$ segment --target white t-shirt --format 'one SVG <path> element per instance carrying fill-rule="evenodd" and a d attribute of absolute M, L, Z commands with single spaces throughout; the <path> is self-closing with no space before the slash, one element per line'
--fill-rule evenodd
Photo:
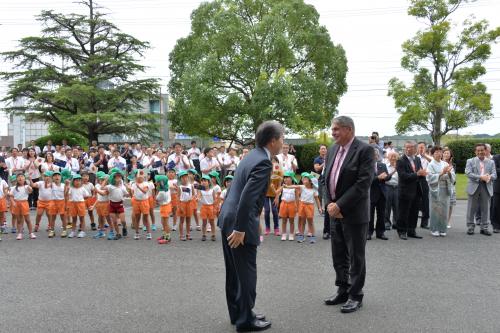
<path fill-rule="evenodd" d="M 65 198 L 64 192 L 65 190 L 65 185 L 64 183 L 60 183 L 58 186 L 57 184 L 53 182 L 52 185 L 52 192 L 53 200 L 64 200 Z"/>
<path fill-rule="evenodd" d="M 205 158 L 200 161 L 200 168 L 203 174 L 207 174 L 211 171 L 213 167 L 219 167 L 219 165 L 218 161 L 214 158 L 208 159 L 210 158 Z M 207 172 L 203 172 L 203 170 L 208 170 L 206 169 L 210 170 Z"/>
<path fill-rule="evenodd" d="M 122 171 L 126 169 L 126 161 L 123 157 L 119 156 L 117 158 L 113 157 L 108 161 L 108 169 L 117 168 Z"/>
<path fill-rule="evenodd" d="M 179 191 L 175 188 L 178 184 L 178 183 L 177 179 L 173 179 L 171 180 L 169 179 L 168 181 L 169 189 L 172 195 L 173 194 L 177 194 L 178 192 Z"/>
<path fill-rule="evenodd" d="M 159 191 L 156 197 L 156 199 L 160 206 L 169 204 L 171 201 L 171 197 L 170 190 L 166 191 Z"/>
<path fill-rule="evenodd" d="M 180 201 L 183 202 L 187 202 L 192 200 L 193 193 L 193 189 L 192 185 L 188 185 L 184 186 L 185 185 L 179 185 L 180 197 Z"/>
<path fill-rule="evenodd" d="M 91 197 L 94 191 L 94 187 L 95 188 L 93 184 L 89 182 L 90 183 L 83 184 L 82 182 L 82 187 L 84 187 L 85 188 L 87 193 L 86 197 Z"/>
<path fill-rule="evenodd" d="M 296 200 L 295 195 L 295 189 L 291 188 L 283 188 L 282 193 L 282 201 L 289 202 L 293 202 Z"/>
<path fill-rule="evenodd" d="M 98 192 L 97 193 L 97 201 L 100 202 L 105 202 L 109 201 L 109 196 L 107 195 L 103 195 Z M 106 190 L 106 186 L 102 186 L 101 184 L 97 184 L 96 183 L 95 188 L 100 191 L 104 191 Z"/>
<path fill-rule="evenodd" d="M 296 157 L 290 154 L 287 154 L 287 156 L 282 155 L 284 154 L 278 154 L 277 157 L 282 168 L 284 172 L 289 171 L 294 171 L 298 167 Z"/>
<path fill-rule="evenodd" d="M 148 199 L 150 195 L 150 191 L 151 183 L 147 182 L 144 182 L 140 184 L 134 183 L 131 186 L 132 192 L 134 196 L 135 199 L 140 201 Z M 141 191 L 141 189 L 146 191 L 145 193 Z"/>
<path fill-rule="evenodd" d="M 23 157 L 19 156 L 18 156 L 15 158 L 11 156 L 10 158 L 5 159 L 5 162 L 9 171 L 9 174 L 12 175 L 15 170 L 18 170 L 24 168 L 25 163 L 25 159 Z"/>
<path fill-rule="evenodd" d="M 27 200 L 29 195 L 28 190 L 29 186 L 27 185 L 23 185 L 25 186 L 18 186 L 17 191 L 16 188 L 17 187 L 13 186 L 11 187 L 10 191 L 14 197 L 14 200 L 18 201 L 22 201 Z"/>
<path fill-rule="evenodd" d="M 215 185 L 212 187 L 213 191 L 217 194 L 220 194 L 222 191 L 221 187 L 219 185 Z"/>
<path fill-rule="evenodd" d="M 314 204 L 315 200 L 315 197 L 318 197 L 318 192 L 316 189 L 312 188 L 308 188 L 303 185 L 301 186 L 300 201 L 305 203 Z"/>
<path fill-rule="evenodd" d="M 4 181 L 6 180 L 0 179 L 0 198 L 4 198 L 5 196 L 4 188 L 8 188 L 8 184 Z"/>
<path fill-rule="evenodd" d="M 54 200 L 52 185 L 52 183 L 49 184 L 47 188 L 44 181 L 39 181 L 35 183 L 38 187 L 39 194 L 38 199 L 43 201 L 47 201 Z"/>
<path fill-rule="evenodd" d="M 141 164 L 142 164 L 144 168 L 151 168 L 153 161 L 153 156 L 144 155 L 142 159 Z"/>
<path fill-rule="evenodd" d="M 51 171 L 56 172 L 54 171 L 59 171 L 60 168 L 56 165 L 53 163 L 49 163 L 45 162 L 41 164 L 41 169 L 44 174 L 47 171 Z"/>
<path fill-rule="evenodd" d="M 224 165 L 225 165 L 227 170 L 234 171 L 239 163 L 240 160 L 238 156 L 230 156 L 228 153 L 224 158 Z"/>
<path fill-rule="evenodd" d="M 220 195 L 220 197 L 222 200 L 226 200 L 225 199 L 227 193 L 227 189 L 226 189 L 222 190 L 222 191 Z"/>
<path fill-rule="evenodd" d="M 69 159 L 68 160 L 65 156 L 63 160 L 66 161 L 66 164 L 64 168 L 69 170 L 74 174 L 78 173 L 79 169 L 80 171 L 80 166 L 78 160 L 72 157 Z"/>
<path fill-rule="evenodd" d="M 128 193 L 126 188 L 124 184 L 121 184 L 121 186 L 107 185 L 106 188 L 108 190 L 109 194 L 108 196 L 110 201 L 115 202 L 119 202 L 123 201 L 124 197 Z"/>
<path fill-rule="evenodd" d="M 201 153 L 200 149 L 197 147 L 193 148 L 190 148 L 187 152 L 189 157 L 190 156 L 191 156 L 190 159 L 193 160 L 198 160 Z"/>
<path fill-rule="evenodd" d="M 202 205 L 210 205 L 214 204 L 214 190 L 212 189 L 208 189 L 210 190 L 202 190 L 200 191 L 201 195 L 201 199 L 200 201 Z"/>
<path fill-rule="evenodd" d="M 190 166 L 189 160 L 186 155 L 181 154 L 178 156 L 174 153 L 168 157 L 167 164 L 173 161 L 175 164 L 175 168 L 179 171 L 187 170 L 191 167 Z"/>
<path fill-rule="evenodd" d="M 28 174 L 31 180 L 40 178 L 41 175 L 39 170 L 40 162 L 36 158 L 33 162 L 29 160 L 25 160 L 25 165 L 28 166 Z"/>
<path fill-rule="evenodd" d="M 90 196 L 85 187 L 82 186 L 78 188 L 72 187 L 70 187 L 69 192 L 69 201 L 72 202 L 84 202 L 85 197 L 86 197 Z"/>

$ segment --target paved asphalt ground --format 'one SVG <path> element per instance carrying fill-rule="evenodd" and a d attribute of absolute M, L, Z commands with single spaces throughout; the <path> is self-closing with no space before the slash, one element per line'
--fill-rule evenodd
<path fill-rule="evenodd" d="M 177 233 L 171 245 L 159 245 L 154 241 L 126 239 L 118 241 L 83 239 L 47 239 L 43 230 L 37 240 L 15 241 L 15 235 L 3 235 L 0 245 L 0 332 L 232 332 L 225 305 L 223 259 L 220 242 L 200 242 L 200 232 L 194 232 L 194 241 L 178 242 Z M 334 292 L 334 280 L 329 241 L 319 240 L 317 244 L 282 242 L 274 236 L 266 238 L 258 253 L 258 292 L 256 309 L 266 314 L 273 324 L 271 332 L 500 332 L 500 235 L 487 237 L 477 233 L 471 237 L 465 234 L 465 201 L 460 201 L 454 215 L 454 225 L 446 238 L 432 238 L 426 230 L 419 230 L 424 240 L 398 240 L 394 231 L 388 232 L 389 241 L 373 240 L 367 244 L 367 273 L 364 307 L 355 314 L 341 314 L 338 306 L 325 306 L 322 299 Z"/>

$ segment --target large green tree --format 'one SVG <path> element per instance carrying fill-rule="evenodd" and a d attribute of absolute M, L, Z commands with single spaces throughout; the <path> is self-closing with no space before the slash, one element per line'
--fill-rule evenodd
<path fill-rule="evenodd" d="M 396 125 L 397 134 L 402 134 L 416 130 L 428 130 L 435 144 L 440 144 L 441 137 L 451 131 L 467 127 L 472 124 L 479 123 L 492 117 L 491 97 L 485 85 L 478 80 L 486 73 L 484 62 L 491 56 L 491 44 L 498 41 L 500 34 L 500 27 L 490 30 L 486 20 L 476 21 L 471 18 L 467 19 L 457 30 L 456 36 L 452 36 L 455 30 L 451 18 L 452 14 L 463 4 L 469 2 L 464 0 L 411 0 L 408 14 L 424 22 L 428 26 L 402 45 L 404 55 L 400 66 L 414 74 L 413 81 L 409 86 L 396 77 L 389 81 L 389 95 L 393 97 L 396 108 L 400 115 Z"/>
<path fill-rule="evenodd" d="M 137 62 L 149 46 L 147 42 L 142 41 L 122 32 L 101 13 L 93 0 L 79 1 L 89 13 L 85 15 L 77 14 L 64 15 L 53 11 L 43 11 L 37 18 L 43 27 L 41 36 L 34 36 L 21 39 L 17 50 L 2 53 L 4 59 L 13 63 L 13 71 L 0 73 L 1 78 L 9 81 L 8 92 L 3 101 L 11 102 L 5 110 L 11 113 L 23 114 L 27 117 L 46 121 L 67 130 L 77 133 L 91 140 L 97 140 L 99 134 L 125 134 L 140 139 L 149 139 L 157 132 L 159 125 L 152 115 L 140 113 L 141 103 L 157 93 L 159 86 L 156 79 L 135 79 L 133 75 L 143 72 L 145 68 Z M 11 103 L 21 98 L 25 103 Z"/>
<path fill-rule="evenodd" d="M 319 15 L 313 6 L 304 4 L 303 0 L 214 0 L 200 5 L 191 15 L 191 33 L 185 38 L 180 38 L 170 56 L 171 78 L 169 88 L 173 102 L 170 117 L 171 124 L 176 131 L 192 135 L 216 136 L 220 138 L 241 143 L 252 137 L 258 125 L 264 120 L 273 119 L 280 121 L 291 131 L 302 134 L 310 134 L 327 126 L 336 111 L 340 97 L 346 90 L 347 63 L 343 48 L 333 43 L 326 28 L 318 23 Z"/>

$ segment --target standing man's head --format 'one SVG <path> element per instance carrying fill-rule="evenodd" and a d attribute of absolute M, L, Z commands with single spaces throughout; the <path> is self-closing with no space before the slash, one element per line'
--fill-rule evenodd
<path fill-rule="evenodd" d="M 491 145 L 487 143 L 485 143 L 486 154 L 484 155 L 488 158 L 491 158 Z"/>
<path fill-rule="evenodd" d="M 173 146 L 174 146 L 174 150 L 176 155 L 180 155 L 182 152 L 182 146 L 179 142 L 175 142 Z"/>
<path fill-rule="evenodd" d="M 417 149 L 418 155 L 424 155 L 426 152 L 426 147 L 427 149 L 425 142 L 419 142 L 418 145 Z"/>
<path fill-rule="evenodd" d="M 332 122 L 332 136 L 334 139 L 336 144 L 343 146 L 347 144 L 354 138 L 355 134 L 355 127 L 352 118 L 345 116 L 339 116 L 334 118 Z"/>
<path fill-rule="evenodd" d="M 319 150 L 319 155 L 324 158 L 326 156 L 327 152 L 327 146 L 323 144 L 321 144 Z"/>
<path fill-rule="evenodd" d="M 47 142 L 47 146 L 51 147 L 52 145 L 52 140 L 48 140 Z"/>
<path fill-rule="evenodd" d="M 279 122 L 275 121 L 265 121 L 258 127 L 256 132 L 255 137 L 256 146 L 262 148 L 267 148 L 272 156 L 279 154 L 283 147 L 284 133 L 284 128 Z"/>
<path fill-rule="evenodd" d="M 288 143 L 283 143 L 282 150 L 282 154 L 286 156 L 289 152 L 290 151 L 290 147 Z"/>
<path fill-rule="evenodd" d="M 481 160 L 484 160 L 486 156 L 486 145 L 482 143 L 479 143 L 475 145 L 475 153 L 477 157 Z"/>
<path fill-rule="evenodd" d="M 196 148 L 197 143 L 195 142 L 197 141 L 191 141 L 191 144 L 192 148 Z"/>
<path fill-rule="evenodd" d="M 416 151 L 416 145 L 415 141 L 407 141 L 405 144 L 405 154 L 410 157 L 415 155 Z"/>
<path fill-rule="evenodd" d="M 15 158 L 18 156 L 18 152 L 19 152 L 18 148 L 12 148 L 11 151 L 11 155 L 14 159 Z"/>

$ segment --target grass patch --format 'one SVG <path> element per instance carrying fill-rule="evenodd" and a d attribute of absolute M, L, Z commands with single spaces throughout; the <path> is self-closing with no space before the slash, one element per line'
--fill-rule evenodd
<path fill-rule="evenodd" d="M 467 199 L 466 187 L 467 183 L 467 178 L 465 174 L 456 174 L 456 195 L 457 199 Z"/>

